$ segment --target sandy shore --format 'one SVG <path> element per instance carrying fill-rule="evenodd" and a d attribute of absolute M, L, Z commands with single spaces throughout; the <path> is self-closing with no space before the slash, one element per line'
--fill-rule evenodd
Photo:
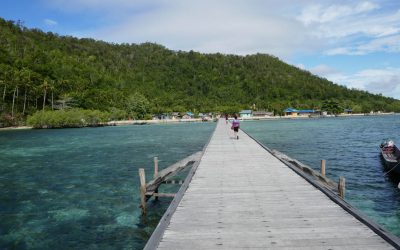
<path fill-rule="evenodd" d="M 12 127 L 8 127 L 0 128 L 0 132 L 2 130 L 14 130 L 27 129 L 31 129 L 34 127 L 26 126 L 16 126 Z"/>

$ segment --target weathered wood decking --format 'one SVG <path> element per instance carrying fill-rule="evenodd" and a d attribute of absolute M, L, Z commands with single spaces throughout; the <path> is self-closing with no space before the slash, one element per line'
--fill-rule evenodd
<path fill-rule="evenodd" d="M 235 140 L 229 125 L 220 120 L 208 145 L 193 177 L 185 193 L 174 211 L 167 211 L 171 217 L 167 221 L 166 230 L 158 231 L 159 239 L 154 236 L 145 248 L 172 249 L 245 249 L 249 248 L 268 249 L 395 249 L 388 242 L 339 206 L 319 190 L 313 186 L 276 158 L 243 132 L 239 132 L 239 140 Z"/>

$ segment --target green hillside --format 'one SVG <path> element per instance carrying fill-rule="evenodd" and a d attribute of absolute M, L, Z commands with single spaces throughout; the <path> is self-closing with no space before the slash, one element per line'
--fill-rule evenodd
<path fill-rule="evenodd" d="M 351 108 L 357 112 L 368 112 L 372 110 L 391 111 L 400 111 L 400 101 L 362 91 L 348 89 L 287 64 L 272 56 L 264 54 L 244 56 L 175 51 L 170 50 L 160 45 L 150 43 L 138 44 L 113 44 L 91 39 L 82 39 L 43 32 L 37 29 L 29 29 L 18 23 L 0 18 L 0 101 L 1 119 L 17 121 L 39 110 L 50 110 L 71 107 L 121 113 L 133 117 L 142 117 L 146 114 L 179 111 L 207 112 L 212 111 L 235 111 L 255 104 L 258 109 L 274 110 L 280 112 L 287 107 L 320 109 L 324 100 L 335 100 L 344 108 Z"/>

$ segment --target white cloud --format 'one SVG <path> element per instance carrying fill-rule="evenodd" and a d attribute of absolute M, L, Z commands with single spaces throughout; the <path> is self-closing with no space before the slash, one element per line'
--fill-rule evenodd
<path fill-rule="evenodd" d="M 43 20 L 46 25 L 49 26 L 54 26 L 58 25 L 58 22 L 50 19 L 45 19 Z"/>
<path fill-rule="evenodd" d="M 400 16 L 398 12 L 392 14 L 390 13 L 379 14 L 373 13 L 369 13 L 369 15 L 354 15 L 334 20 L 329 23 L 325 24 L 318 24 L 313 27 L 318 30 L 318 35 L 329 38 L 343 38 L 351 36 L 357 36 L 357 38 L 363 37 L 365 39 L 379 37 L 385 37 L 383 36 L 398 34 L 400 30 Z"/>
<path fill-rule="evenodd" d="M 373 39 L 369 41 L 359 45 L 351 46 L 344 48 L 338 48 L 330 49 L 324 52 L 327 55 L 363 55 L 371 53 L 379 52 L 398 53 L 400 52 L 400 33 L 399 35 L 389 36 L 380 38 Z"/>
<path fill-rule="evenodd" d="M 124 23 L 110 26 L 100 30 L 93 31 L 92 36 L 109 41 L 138 43 L 148 41 L 154 41 L 173 49 L 187 50 L 191 49 L 203 52 L 216 52 L 240 54 L 245 54 L 261 52 L 284 57 L 290 55 L 295 51 L 309 51 L 313 48 L 318 47 L 317 41 L 310 41 L 307 30 L 296 20 L 289 17 L 277 16 L 272 8 L 259 9 L 244 1 L 236 1 L 234 5 L 229 1 L 217 1 L 205 0 L 200 2 L 172 1 L 161 8 L 135 15 L 127 19 Z"/>
<path fill-rule="evenodd" d="M 285 59 L 296 53 L 323 53 L 327 55 L 357 55 L 371 53 L 378 51 L 398 51 L 397 38 L 400 34 L 400 10 L 393 9 L 388 11 L 383 9 L 385 2 L 378 2 L 374 0 L 353 2 L 344 0 L 339 1 L 333 0 L 318 1 L 314 0 L 299 0 L 295 2 L 288 0 L 205 0 L 201 1 L 169 0 L 43 0 L 50 6 L 59 10 L 81 14 L 95 13 L 95 18 L 99 18 L 103 24 L 110 20 L 108 25 L 90 30 L 82 30 L 74 33 L 112 42 L 139 43 L 148 41 L 160 43 L 171 49 L 180 50 L 196 50 L 202 52 L 217 52 L 239 54 L 244 54 L 260 52 L 272 54 Z"/>
<path fill-rule="evenodd" d="M 324 64 L 320 64 L 322 65 L 318 65 L 310 69 L 311 72 L 316 75 L 328 77 L 329 75 L 333 75 L 338 73 L 338 70 L 335 69 Z"/>
<path fill-rule="evenodd" d="M 363 70 L 357 73 L 352 77 L 348 79 L 349 83 L 352 84 L 358 85 L 362 84 L 365 89 L 374 93 L 381 93 L 386 96 L 396 97 L 396 98 L 400 99 L 400 68 L 395 69 L 389 68 L 387 69 L 369 69 Z"/>
<path fill-rule="evenodd" d="M 319 75 L 325 77 L 331 81 L 335 83 L 347 86 L 348 88 L 352 88 L 356 89 L 363 90 L 376 94 L 380 94 L 398 99 L 400 99 L 400 68 L 384 68 L 382 69 L 366 69 L 356 72 L 353 74 L 344 74 L 337 71 L 329 71 L 325 73 L 322 70 Z M 310 70 L 314 73 L 312 69 Z"/>
<path fill-rule="evenodd" d="M 306 68 L 304 64 L 295 64 L 297 65 L 293 65 L 296 67 L 303 70 L 306 70 Z"/>
<path fill-rule="evenodd" d="M 380 7 L 376 4 L 369 2 L 365 2 L 359 3 L 355 5 L 338 5 L 334 4 L 330 6 L 328 1 L 328 5 L 317 4 L 313 4 L 305 7 L 302 11 L 298 19 L 306 25 L 309 25 L 313 23 L 326 23 L 336 21 L 340 19 L 346 18 L 350 17 L 377 9 Z"/>
<path fill-rule="evenodd" d="M 304 8 L 298 18 L 313 35 L 322 41 L 326 41 L 327 45 L 324 54 L 329 55 L 362 55 L 377 52 L 399 52 L 400 20 L 400 4 L 399 9 L 383 10 L 381 6 L 370 2 L 360 2 L 362 3 L 354 4 L 330 5 L 329 3 L 323 4 L 311 4 Z"/>
<path fill-rule="evenodd" d="M 142 6 L 146 6 L 155 1 L 137 0 L 112 0 L 114 1 L 106 0 L 43 0 L 49 6 L 66 11 L 70 11 L 77 12 L 91 10 L 97 11 L 102 10 L 108 10 L 106 11 L 115 10 L 122 11 L 128 8 L 139 8 Z M 161 3 L 166 0 L 162 0 L 158 3 Z"/>
<path fill-rule="evenodd" d="M 340 47 L 337 48 L 329 49 L 324 52 L 324 54 L 329 55 L 348 55 L 355 54 L 354 52 L 350 52 L 352 51 L 348 48 Z"/>

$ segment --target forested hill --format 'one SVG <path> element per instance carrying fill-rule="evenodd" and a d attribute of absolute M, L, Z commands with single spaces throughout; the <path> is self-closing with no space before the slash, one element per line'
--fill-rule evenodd
<path fill-rule="evenodd" d="M 197 112 L 237 110 L 256 104 L 256 108 L 280 111 L 286 107 L 305 108 L 321 108 L 323 100 L 335 100 L 344 108 L 351 108 L 355 111 L 368 112 L 372 110 L 393 111 L 400 111 L 400 101 L 394 99 L 368 93 L 364 91 L 350 90 L 287 64 L 270 55 L 260 54 L 244 56 L 175 51 L 170 50 L 160 45 L 150 43 L 138 44 L 112 44 L 91 39 L 82 39 L 43 32 L 37 29 L 29 29 L 17 22 L 9 21 L 0 18 L 0 108 L 3 115 L 23 116 L 44 109 L 58 109 L 69 105 L 86 109 L 129 111 L 130 107 L 138 102 L 147 106 L 146 112 L 153 113 L 176 111 L 192 111 Z"/>

